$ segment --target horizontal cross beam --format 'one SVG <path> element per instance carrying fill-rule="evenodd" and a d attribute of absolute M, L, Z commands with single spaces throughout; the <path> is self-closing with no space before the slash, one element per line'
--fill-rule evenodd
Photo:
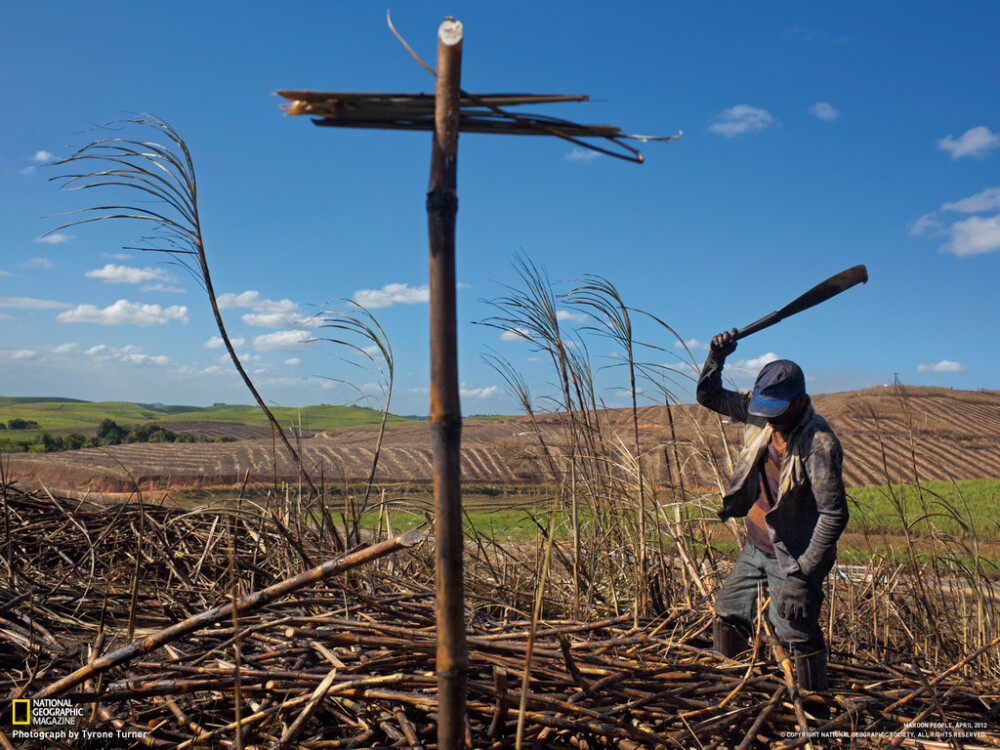
<path fill-rule="evenodd" d="M 504 108 L 523 105 L 589 101 L 586 95 L 526 94 L 473 94 L 462 92 L 459 97 L 458 125 L 461 132 L 515 135 L 543 135 L 560 137 L 586 148 L 630 161 L 641 162 L 643 157 L 637 150 L 623 143 L 622 139 L 665 141 L 674 140 L 680 136 L 660 137 L 634 136 L 625 134 L 615 126 L 581 124 L 558 118 L 542 115 L 514 114 Z M 312 116 L 317 126 L 347 128 L 428 131 L 434 131 L 435 95 L 419 93 L 322 92 L 306 90 L 283 90 L 276 93 L 289 101 L 281 107 L 287 114 Z M 609 141 L 626 153 L 613 151 L 581 140 L 587 138 L 600 138 Z"/>

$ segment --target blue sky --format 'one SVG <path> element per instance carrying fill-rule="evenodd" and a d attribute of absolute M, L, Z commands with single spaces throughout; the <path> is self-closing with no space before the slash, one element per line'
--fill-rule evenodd
<path fill-rule="evenodd" d="M 532 111 L 654 135 L 684 134 L 678 142 L 644 144 L 642 166 L 598 156 L 556 139 L 467 134 L 460 137 L 458 259 L 461 372 L 464 413 L 511 413 L 516 407 L 480 355 L 493 349 L 521 370 L 539 397 L 553 381 L 529 343 L 474 324 L 492 314 L 486 302 L 518 282 L 512 263 L 518 252 L 545 269 L 559 291 L 586 274 L 607 277 L 630 305 L 661 317 L 684 338 L 700 364 L 704 343 L 720 329 L 747 324 L 845 267 L 865 263 L 871 282 L 742 342 L 726 372 L 743 388 L 768 358 L 785 357 L 802 363 L 812 392 L 842 391 L 893 381 L 967 389 L 998 388 L 997 282 L 1000 272 L 1000 100 L 996 94 L 998 4 L 972 2 L 880 3 L 877 16 L 866 3 L 428 3 L 390 5 L 394 24 L 421 56 L 434 62 L 437 25 L 450 13 L 465 24 L 462 86 L 468 91 L 588 94 L 591 102 L 546 106 Z M 306 320 L 331 298 L 366 301 L 390 337 L 398 363 L 393 412 L 426 414 L 428 385 L 426 192 L 431 138 L 427 133 L 325 129 L 281 114 L 276 90 L 432 92 L 433 82 L 387 30 L 384 7 L 362 2 L 125 3 L 8 3 L 0 35 L 0 95 L 6 107 L 0 151 L 0 394 L 195 404 L 251 401 L 219 347 L 207 300 L 191 278 L 153 254 L 121 250 L 144 234 L 123 221 L 77 227 L 40 239 L 60 223 L 49 215 L 89 205 L 88 197 L 59 191 L 51 164 L 97 136 L 89 127 L 145 111 L 167 120 L 185 139 L 194 155 L 208 257 L 229 329 L 267 401 L 282 405 L 349 402 L 355 394 L 336 380 L 371 381 L 329 343 L 301 344 L 318 333 Z M 622 405 L 622 370 L 609 368 L 598 379 L 608 405 Z M 640 325 L 637 337 L 665 348 L 664 363 L 683 353 L 660 328 Z M 586 342 L 595 367 L 614 364 L 611 344 L 593 337 Z"/>

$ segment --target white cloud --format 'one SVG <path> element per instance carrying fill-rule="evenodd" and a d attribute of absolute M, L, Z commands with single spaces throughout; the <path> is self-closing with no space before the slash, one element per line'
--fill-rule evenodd
<path fill-rule="evenodd" d="M 519 327 L 505 330 L 498 337 L 503 341 L 522 341 L 531 339 L 531 333 L 526 329 Z"/>
<path fill-rule="evenodd" d="M 739 361 L 737 364 L 750 368 L 757 372 L 765 365 L 780 358 L 774 352 L 769 352 L 754 359 L 744 360 Z"/>
<path fill-rule="evenodd" d="M 588 163 L 600 158 L 601 154 L 599 152 L 589 149 L 575 147 L 564 156 L 565 161 L 581 162 Z"/>
<path fill-rule="evenodd" d="M 20 350 L 11 353 L 10 357 L 15 360 L 28 359 L 32 358 L 36 356 L 36 351 L 32 350 Z"/>
<path fill-rule="evenodd" d="M 39 150 L 33 155 L 32 160 L 38 163 L 46 163 L 51 161 L 55 158 L 53 153 L 44 150 Z"/>
<path fill-rule="evenodd" d="M 557 310 L 556 315 L 558 321 L 567 321 L 577 323 L 583 323 L 588 319 L 588 315 L 586 313 L 578 312 L 573 312 L 565 310 Z"/>
<path fill-rule="evenodd" d="M 11 272 L 3 270 L 0 270 L 0 277 L 5 276 L 13 276 L 15 275 Z"/>
<path fill-rule="evenodd" d="M 59 309 L 64 309 L 72 307 L 70 304 L 51 300 L 46 300 L 23 297 L 0 297 L 0 307 L 28 310 Z"/>
<path fill-rule="evenodd" d="M 818 102 L 809 109 L 809 113 L 822 120 L 829 121 L 835 120 L 840 117 L 840 112 L 827 102 Z"/>
<path fill-rule="evenodd" d="M 241 320 L 248 326 L 271 328 L 316 327 L 322 323 L 319 319 L 305 317 L 299 305 L 289 299 L 273 300 L 261 297 L 257 290 L 248 290 L 239 294 L 225 293 L 218 298 L 220 309 L 246 308 L 253 311 L 241 316 Z"/>
<path fill-rule="evenodd" d="M 983 254 L 1000 249 L 1000 214 L 986 218 L 975 216 L 952 224 L 950 228 L 951 239 L 942 249 L 951 252 L 960 257 Z"/>
<path fill-rule="evenodd" d="M 50 244 L 54 245 L 66 242 L 74 238 L 73 236 L 61 233 L 51 233 L 39 237 L 34 240 L 36 242 Z"/>
<path fill-rule="evenodd" d="M 261 352 L 297 350 L 305 349 L 313 336 L 309 331 L 301 330 L 284 330 L 261 335 L 254 337 L 252 344 L 255 350 Z"/>
<path fill-rule="evenodd" d="M 241 316 L 241 320 L 248 326 L 270 328 L 287 328 L 293 326 L 308 328 L 318 327 L 323 322 L 318 318 L 303 318 L 300 311 L 291 312 L 248 313 Z"/>
<path fill-rule="evenodd" d="M 707 350 L 709 347 L 708 343 L 702 342 L 695 338 L 691 338 L 683 342 L 679 341 L 674 342 L 674 348 L 682 349 L 686 347 L 690 350 Z"/>
<path fill-rule="evenodd" d="M 357 290 L 353 296 L 354 301 L 367 308 L 374 309 L 388 307 L 394 304 L 416 304 L 429 302 L 429 286 L 425 285 L 412 287 L 405 283 L 390 283 L 377 290 L 373 289 L 365 289 Z"/>
<path fill-rule="evenodd" d="M 124 283 L 133 284 L 154 281 L 162 281 L 171 282 L 176 281 L 176 277 L 165 269 L 148 267 L 139 268 L 122 265 L 107 264 L 102 268 L 85 272 L 85 277 L 99 279 L 106 283 Z"/>
<path fill-rule="evenodd" d="M 709 126 L 709 130 L 729 138 L 746 133 L 764 130 L 774 124 L 774 119 L 769 111 L 746 104 L 740 104 L 725 110 L 718 115 L 713 123 Z"/>
<path fill-rule="evenodd" d="M 28 166 L 19 170 L 19 174 L 26 176 L 34 175 L 37 170 L 35 166 Z"/>
<path fill-rule="evenodd" d="M 131 254 L 122 252 L 114 253 L 102 252 L 100 256 L 116 260 L 121 260 L 119 261 L 127 260 L 131 258 Z"/>
<path fill-rule="evenodd" d="M 1000 146 L 1000 134 L 992 133 L 986 126 L 978 126 L 970 129 L 957 139 L 949 135 L 938 142 L 939 148 L 950 153 L 953 161 L 968 156 L 981 159 L 986 157 L 992 150 Z"/>
<path fill-rule="evenodd" d="M 153 284 L 147 284 L 141 287 L 139 291 L 144 293 L 151 292 L 158 292 L 176 294 L 181 294 L 186 293 L 185 289 L 177 286 L 160 283 L 155 283 Z"/>
<path fill-rule="evenodd" d="M 119 360 L 128 364 L 151 364 L 161 366 L 168 364 L 171 360 L 163 355 L 149 355 L 138 353 L 123 355 Z"/>
<path fill-rule="evenodd" d="M 40 268 L 51 269 L 55 267 L 54 262 L 47 258 L 37 257 L 30 259 L 21 265 L 22 268 Z"/>
<path fill-rule="evenodd" d="M 725 369 L 725 375 L 729 377 L 755 379 L 764 365 L 780 358 L 773 352 L 769 352 L 756 358 L 740 360 L 732 363 L 727 362 Z"/>
<path fill-rule="evenodd" d="M 212 349 L 222 348 L 224 346 L 224 342 L 220 336 L 213 336 L 202 344 L 203 348 Z M 246 339 L 240 335 L 235 337 L 230 337 L 230 343 L 235 347 L 243 347 L 246 343 Z"/>
<path fill-rule="evenodd" d="M 303 377 L 271 377 L 261 381 L 263 385 L 278 387 L 299 387 L 308 382 L 308 379 Z M 325 384 L 320 386 L 321 390 L 325 388 Z"/>
<path fill-rule="evenodd" d="M 936 213 L 932 212 L 921 217 L 911 224 L 909 231 L 910 236 L 915 236 L 929 232 L 936 233 L 940 232 L 944 228 Z"/>
<path fill-rule="evenodd" d="M 157 325 L 163 325 L 172 321 L 188 322 L 188 310 L 186 306 L 171 306 L 166 308 L 156 305 L 134 303 L 121 299 L 106 308 L 100 308 L 93 305 L 83 304 L 59 314 L 57 320 L 67 323 L 92 323 L 102 325 L 134 325 L 142 327 Z"/>
<path fill-rule="evenodd" d="M 261 297 L 259 291 L 249 290 L 238 294 L 226 293 L 218 297 L 218 302 L 220 309 L 246 308 L 261 313 L 288 312 L 294 310 L 299 310 L 298 304 L 286 299 L 276 301 Z"/>
<path fill-rule="evenodd" d="M 988 188 L 972 196 L 953 202 L 947 202 L 942 205 L 941 209 L 944 211 L 952 211 L 964 213 L 976 213 L 988 211 L 1000 208 L 1000 187 Z"/>
<path fill-rule="evenodd" d="M 297 357 L 292 357 L 284 360 L 283 364 L 290 367 L 294 367 L 301 364 L 301 359 Z"/>
<path fill-rule="evenodd" d="M 935 364 L 918 364 L 916 368 L 918 372 L 925 373 L 950 373 L 967 372 L 970 368 L 959 362 L 944 359 Z"/>
<path fill-rule="evenodd" d="M 910 235 L 928 233 L 947 236 L 947 241 L 941 247 L 942 252 L 949 252 L 961 257 L 983 254 L 1000 249 L 1000 214 L 989 216 L 974 216 L 945 225 L 936 211 L 921 217 L 910 226 Z M 942 204 L 940 212 L 953 212 L 971 214 L 993 211 L 1000 208 L 1000 187 L 990 187 L 966 198 Z"/>
<path fill-rule="evenodd" d="M 136 365 L 150 365 L 163 366 L 171 363 L 170 358 L 164 355 L 150 355 L 143 352 L 141 346 L 129 345 L 120 348 L 99 344 L 91 347 L 84 352 L 85 355 L 107 360 Z"/>
<path fill-rule="evenodd" d="M 260 361 L 263 359 L 261 355 L 257 355 L 246 352 L 238 353 L 237 355 L 241 362 L 245 364 L 256 361 Z M 217 357 L 216 361 L 224 366 L 232 363 L 232 359 L 228 352 Z"/>
<path fill-rule="evenodd" d="M 57 354 L 61 354 L 70 353 L 75 351 L 79 349 L 79 345 L 74 342 L 70 342 L 55 346 L 52 351 Z"/>
<path fill-rule="evenodd" d="M 218 365 L 212 365 L 197 371 L 197 374 L 202 375 L 208 375 L 212 376 L 216 375 L 229 376 L 233 376 L 238 375 L 237 371 L 232 367 L 226 367 Z"/>
<path fill-rule="evenodd" d="M 487 398 L 499 395 L 502 391 L 500 387 L 496 385 L 478 388 L 473 388 L 463 383 L 460 387 L 460 394 L 462 397 L 477 398 Z"/>
<path fill-rule="evenodd" d="M 260 299 L 260 293 L 255 290 L 249 290 L 238 294 L 232 293 L 225 293 L 217 297 L 217 303 L 221 309 L 227 309 L 245 307 L 251 307 L 259 303 Z"/>

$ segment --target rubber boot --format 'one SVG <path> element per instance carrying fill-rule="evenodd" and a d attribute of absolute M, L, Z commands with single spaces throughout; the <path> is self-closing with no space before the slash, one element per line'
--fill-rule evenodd
<path fill-rule="evenodd" d="M 825 649 L 821 646 L 816 648 L 804 648 L 800 647 L 793 647 L 793 658 L 798 681 L 801 688 L 812 693 L 826 693 L 829 689 L 827 670 L 827 661 Z"/>
<path fill-rule="evenodd" d="M 748 637 L 738 628 L 717 617 L 713 623 L 713 648 L 727 658 L 733 658 L 747 649 L 749 645 Z"/>
<path fill-rule="evenodd" d="M 806 693 L 811 695 L 805 696 L 806 711 L 819 720 L 826 721 L 832 717 L 828 699 L 829 686 L 828 682 L 826 653 L 824 645 L 820 644 L 816 647 L 804 647 L 800 646 L 792 648 L 792 657 L 799 686 Z"/>

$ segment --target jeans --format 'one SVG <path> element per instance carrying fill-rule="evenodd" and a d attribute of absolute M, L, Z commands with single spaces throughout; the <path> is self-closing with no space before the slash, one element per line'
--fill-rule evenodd
<path fill-rule="evenodd" d="M 770 595 L 768 618 L 780 640 L 793 646 L 819 648 L 824 643 L 819 618 L 823 595 L 821 584 L 810 586 L 808 613 L 806 618 L 791 620 L 781 617 L 776 608 L 777 594 L 785 579 L 776 558 L 766 554 L 750 543 L 746 543 L 735 563 L 732 571 L 716 595 L 714 608 L 717 616 L 727 623 L 747 633 L 751 632 L 757 609 L 758 583 L 765 582 Z"/>

